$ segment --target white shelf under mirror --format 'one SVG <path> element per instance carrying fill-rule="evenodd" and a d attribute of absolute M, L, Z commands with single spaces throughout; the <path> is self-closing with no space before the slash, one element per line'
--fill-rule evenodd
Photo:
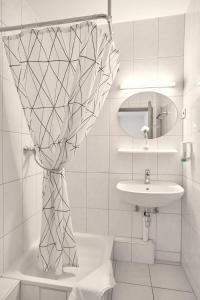
<path fill-rule="evenodd" d="M 141 154 L 145 154 L 149 153 L 150 154 L 156 153 L 165 154 L 176 154 L 178 151 L 175 149 L 149 149 L 137 148 L 139 149 L 135 148 L 119 148 L 118 151 L 120 153 L 126 153 Z"/>

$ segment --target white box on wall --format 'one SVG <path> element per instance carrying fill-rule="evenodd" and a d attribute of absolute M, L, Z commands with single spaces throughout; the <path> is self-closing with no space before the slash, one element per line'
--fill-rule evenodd
<path fill-rule="evenodd" d="M 134 262 L 141 263 L 154 264 L 155 258 L 155 246 L 153 241 L 152 240 L 144 241 L 140 239 L 133 239 L 132 244 L 132 261 Z"/>
<path fill-rule="evenodd" d="M 115 239 L 114 248 L 114 260 L 131 262 L 154 264 L 155 258 L 155 245 L 152 239 L 145 242 L 142 239 L 138 238 L 132 238 L 134 239 L 128 238 L 117 238 Z"/>

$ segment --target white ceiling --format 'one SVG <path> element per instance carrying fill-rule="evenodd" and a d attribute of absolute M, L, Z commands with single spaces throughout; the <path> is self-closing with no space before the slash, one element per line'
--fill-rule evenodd
<path fill-rule="evenodd" d="M 112 8 L 113 22 L 122 22 L 135 20 L 165 16 L 185 13 L 189 4 L 190 0 L 112 0 Z M 98 13 L 106 12 L 107 6 L 107 0 L 27 0 L 29 4 L 35 12 L 40 20 L 47 20 L 54 19 L 65 18 L 84 15 Z"/>

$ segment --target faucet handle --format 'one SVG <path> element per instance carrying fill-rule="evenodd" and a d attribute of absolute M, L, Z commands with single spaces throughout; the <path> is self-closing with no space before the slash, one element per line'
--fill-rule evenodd
<path fill-rule="evenodd" d="M 145 169 L 145 173 L 146 175 L 150 175 L 150 169 Z"/>

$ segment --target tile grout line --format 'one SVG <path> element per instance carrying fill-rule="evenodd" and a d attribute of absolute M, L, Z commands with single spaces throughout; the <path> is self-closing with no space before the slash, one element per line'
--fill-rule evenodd
<path fill-rule="evenodd" d="M 152 281 L 150 269 L 149 263 L 147 266 L 148 266 L 149 277 L 150 281 L 152 294 L 153 298 L 153 300 L 156 299 L 154 297 L 154 293 L 152 283 Z"/>
<path fill-rule="evenodd" d="M 154 288 L 158 289 L 171 291 L 175 291 L 183 293 L 186 293 L 194 295 L 194 293 L 192 291 L 182 290 L 175 289 L 156 286 L 152 286 L 143 284 L 133 283 L 122 281 L 116 281 L 116 283 L 118 283 L 130 285 L 145 287 L 151 287 L 152 289 Z"/>
<path fill-rule="evenodd" d="M 153 286 L 153 288 L 155 288 L 163 290 L 175 291 L 185 293 L 194 294 L 192 291 L 182 290 L 171 288 L 172 289 L 168 288 L 156 286 Z"/>

